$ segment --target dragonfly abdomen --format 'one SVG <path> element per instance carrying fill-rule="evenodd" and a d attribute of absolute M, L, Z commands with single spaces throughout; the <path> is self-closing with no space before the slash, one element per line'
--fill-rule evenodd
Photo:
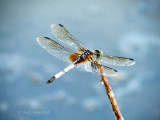
<path fill-rule="evenodd" d="M 52 82 L 56 79 L 60 77 L 67 72 L 77 66 L 74 64 L 72 64 L 66 68 L 58 73 L 45 83 L 48 84 Z"/>

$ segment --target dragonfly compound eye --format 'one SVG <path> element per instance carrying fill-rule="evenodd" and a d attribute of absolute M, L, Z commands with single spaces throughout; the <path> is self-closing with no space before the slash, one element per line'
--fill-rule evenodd
<path fill-rule="evenodd" d="M 101 59 L 103 56 L 103 52 L 99 50 L 95 50 L 96 57 L 99 59 Z"/>

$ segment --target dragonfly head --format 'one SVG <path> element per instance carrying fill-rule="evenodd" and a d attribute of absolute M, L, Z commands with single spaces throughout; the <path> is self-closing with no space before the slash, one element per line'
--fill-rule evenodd
<path fill-rule="evenodd" d="M 94 54 L 95 53 L 97 59 L 102 59 L 103 55 L 103 52 L 99 50 L 94 50 Z"/>

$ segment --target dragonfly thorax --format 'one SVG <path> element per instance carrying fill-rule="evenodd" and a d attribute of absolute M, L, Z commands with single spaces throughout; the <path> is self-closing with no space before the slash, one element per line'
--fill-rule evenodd
<path fill-rule="evenodd" d="M 94 61 L 96 57 L 95 56 L 93 52 L 89 50 L 85 50 L 84 53 L 81 54 L 79 58 L 80 59 L 77 59 L 76 63 L 86 62 L 90 62 Z"/>
<path fill-rule="evenodd" d="M 103 52 L 99 50 L 94 50 L 94 54 L 95 54 L 97 59 L 102 59 L 103 56 Z"/>
<path fill-rule="evenodd" d="M 93 55 L 93 52 L 89 50 L 84 50 L 86 51 L 82 54 L 81 54 L 80 58 L 83 60 L 85 60 L 89 58 L 89 57 Z"/>

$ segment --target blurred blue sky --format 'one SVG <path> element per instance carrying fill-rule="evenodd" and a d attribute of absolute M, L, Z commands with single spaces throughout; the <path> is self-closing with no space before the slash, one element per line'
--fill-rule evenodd
<path fill-rule="evenodd" d="M 51 33 L 50 24 L 59 23 L 63 24 L 70 32 L 75 37 L 89 50 L 100 49 L 106 53 L 116 56 L 120 56 L 134 58 L 136 61 L 136 65 L 129 67 L 120 67 L 110 66 L 119 71 L 118 77 L 108 77 L 123 116 L 127 120 L 160 120 L 160 95 L 159 93 L 160 89 L 159 85 L 160 85 L 159 73 L 160 69 L 160 14 L 160 0 L 105 0 L 47 0 L 11 0 L 1 0 L 0 3 L 0 86 L 0 120 L 45 120 L 99 120 L 115 120 L 109 100 L 105 92 L 104 86 L 98 84 L 100 77 L 94 74 L 85 72 L 81 70 L 75 69 L 69 72 L 51 84 L 47 85 L 44 83 L 58 72 L 69 65 L 54 57 L 48 53 L 37 44 L 36 38 L 40 36 L 46 36 L 58 41 Z"/>

